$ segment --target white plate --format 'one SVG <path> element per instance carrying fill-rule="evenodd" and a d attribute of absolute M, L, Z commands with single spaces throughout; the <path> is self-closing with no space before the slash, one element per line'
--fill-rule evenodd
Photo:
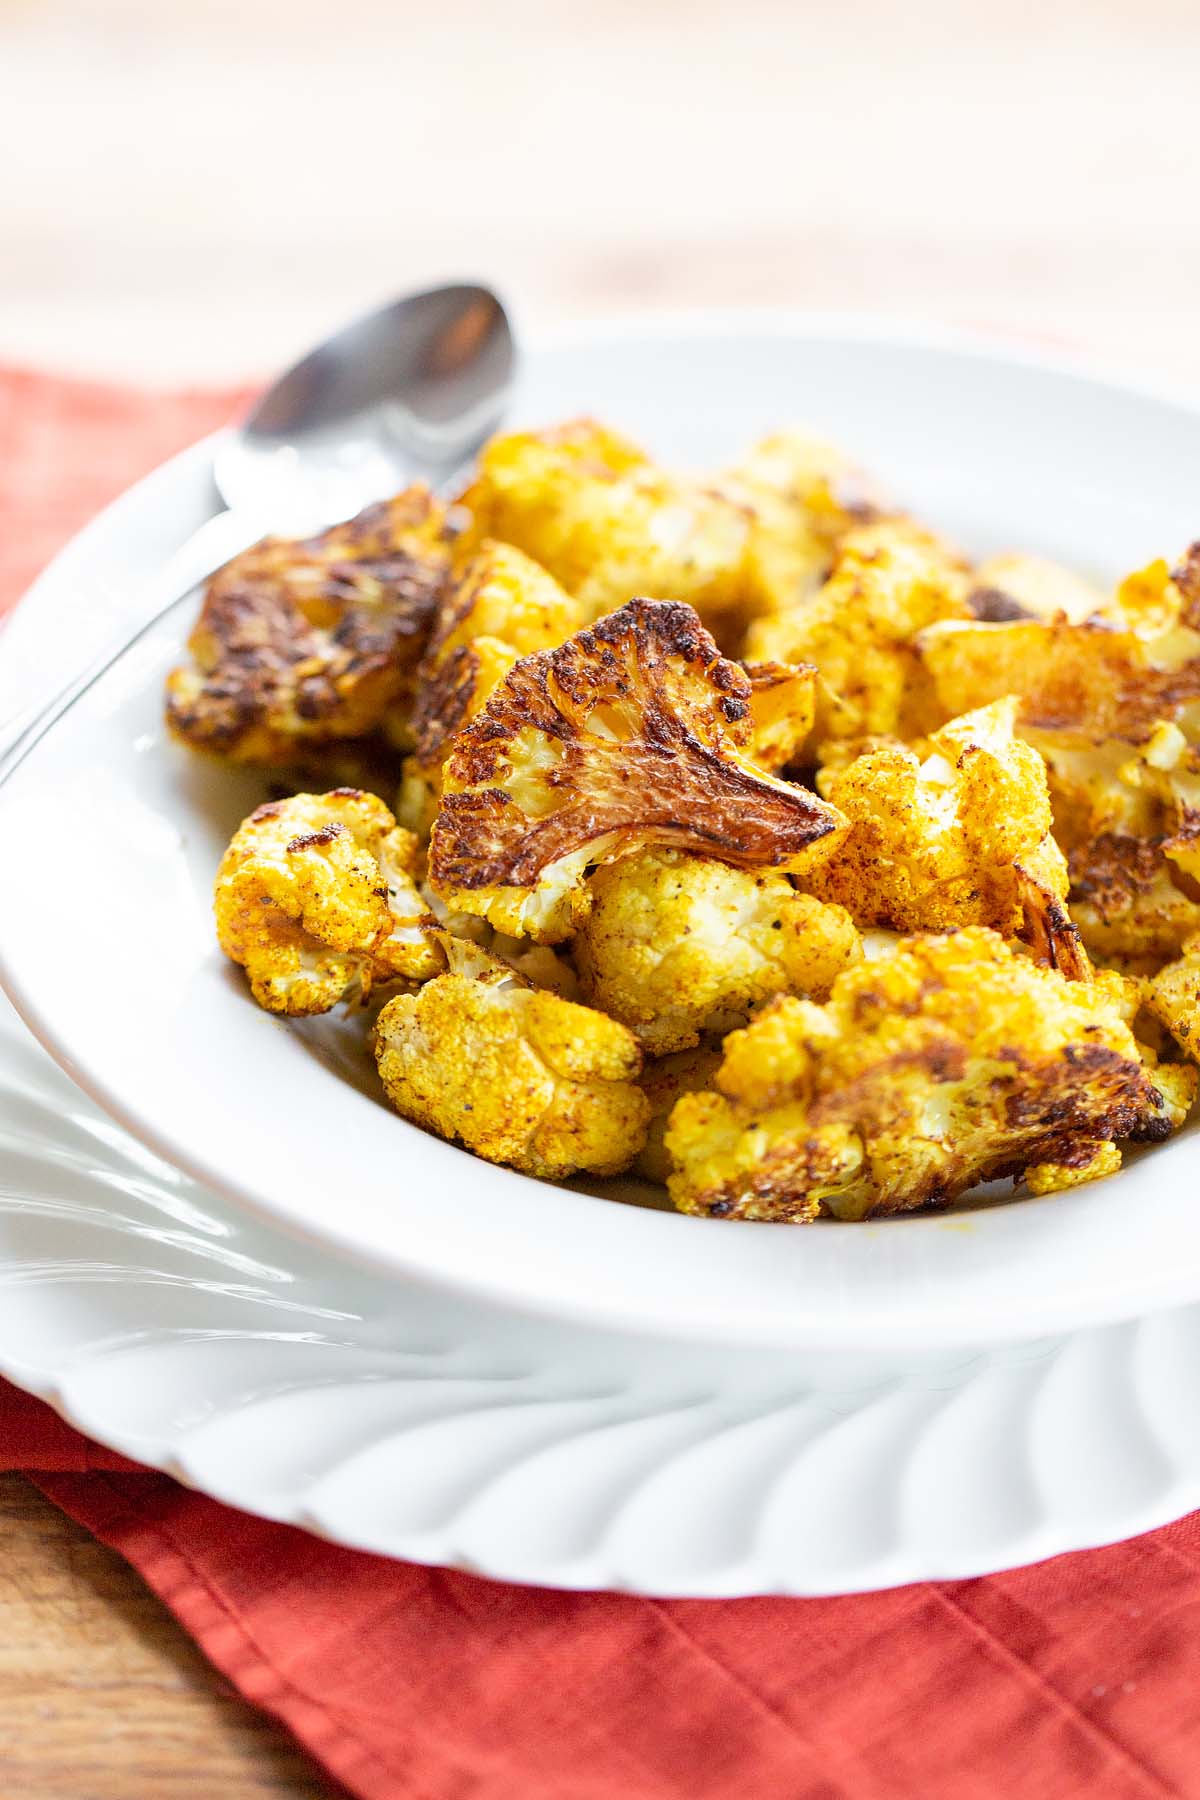
<path fill-rule="evenodd" d="M 437 1300 L 427 1289 L 369 1273 L 280 1233 L 208 1194 L 118 1130 L 56 1070 L 0 1000 L 0 1373 L 48 1400 L 89 1435 L 234 1505 L 364 1549 L 541 1585 L 690 1596 L 837 1593 L 979 1574 L 1131 1535 L 1181 1515 L 1200 1502 L 1200 1308 L 986 1354 L 872 1357 L 689 1347 L 533 1321 L 484 1305 Z"/>
<path fill-rule="evenodd" d="M 260 791 L 252 780 L 210 769 L 164 740 L 160 687 L 187 624 L 178 616 L 123 661 L 40 747 L 4 794 L 0 932 L 7 986 L 27 1020 L 77 1081 L 145 1142 L 204 1182 L 291 1228 L 451 1294 L 485 1295 L 538 1314 L 717 1341 L 861 1348 L 993 1342 L 1133 1315 L 1200 1295 L 1200 1158 L 1195 1130 L 1138 1161 L 1118 1178 L 1062 1195 L 955 1216 L 800 1229 L 698 1221 L 543 1184 L 486 1165 L 405 1125 L 386 1108 L 357 1047 L 336 1021 L 294 1029 L 256 1010 L 213 942 L 209 886 L 224 837 Z M 773 423 L 806 418 L 859 451 L 918 510 L 981 552 L 1019 544 L 1110 576 L 1181 546 L 1200 524 L 1200 413 L 966 339 L 929 340 L 816 321 L 741 318 L 578 333 L 529 357 L 513 417 L 532 422 L 591 408 L 674 459 L 716 464 Z M 51 665 L 96 586 L 126 590 L 212 508 L 204 446 L 132 493 L 46 574 L 8 639 L 17 663 Z"/>

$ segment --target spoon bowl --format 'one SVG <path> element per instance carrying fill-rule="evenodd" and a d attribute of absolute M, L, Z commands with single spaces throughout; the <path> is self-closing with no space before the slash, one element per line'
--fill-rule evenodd
<path fill-rule="evenodd" d="M 397 491 L 416 475 L 437 486 L 454 473 L 498 423 L 514 374 L 516 357 L 512 330 L 503 305 L 490 288 L 461 282 L 398 299 L 348 324 L 281 375 L 225 440 L 214 458 L 214 479 L 223 500 L 233 510 L 271 514 L 279 530 L 298 518 L 300 530 L 350 515 L 369 502 Z"/>

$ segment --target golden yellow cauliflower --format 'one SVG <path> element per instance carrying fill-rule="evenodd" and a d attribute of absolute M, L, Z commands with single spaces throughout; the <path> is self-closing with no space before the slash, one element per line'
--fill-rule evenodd
<path fill-rule="evenodd" d="M 218 938 L 224 953 L 245 969 L 255 1001 L 269 1011 L 306 1016 L 330 1010 L 353 989 L 368 995 L 373 985 L 398 979 L 423 980 L 444 966 L 435 946 L 426 938 L 424 926 L 433 922 L 412 878 L 417 840 L 399 828 L 382 800 L 349 787 L 322 795 L 300 794 L 261 806 L 242 823 L 223 856 L 216 880 L 215 903 Z"/>
<path fill-rule="evenodd" d="M 366 734 L 385 724 L 402 734 L 416 670 L 450 566 L 451 540 L 444 507 L 422 486 L 415 486 L 316 537 L 300 541 L 267 538 L 230 562 L 213 577 L 189 643 L 192 662 L 173 671 L 167 679 L 166 718 L 173 733 L 194 748 L 240 762 L 291 763 L 314 748 Z"/>
<path fill-rule="evenodd" d="M 775 994 L 789 992 L 824 997 L 837 974 L 862 957 L 859 936 L 845 910 L 797 892 L 783 874 L 749 871 L 667 849 L 649 849 L 599 870 L 589 883 L 593 907 L 576 940 L 576 963 L 584 997 L 630 1027 L 653 1056 L 696 1046 L 705 1032 L 726 1032 L 744 1021 L 752 1008 Z"/>
<path fill-rule="evenodd" d="M 838 447 L 803 427 L 793 427 L 761 439 L 742 459 L 719 478 L 723 489 L 750 508 L 754 517 L 751 546 L 756 588 L 763 594 L 764 610 L 782 610 L 808 599 L 827 574 L 837 545 L 847 532 L 880 516 L 888 507 L 864 471 Z"/>
<path fill-rule="evenodd" d="M 463 568 L 441 604 L 429 645 L 417 672 L 412 724 L 416 750 L 406 761 L 400 809 L 403 822 L 422 835 L 431 827 L 440 793 L 442 768 L 454 736 L 478 713 L 501 680 L 522 656 L 559 645 L 583 624 L 581 607 L 537 563 L 509 545 L 486 542 Z"/>
<path fill-rule="evenodd" d="M 1090 739 L 1078 729 L 1019 728 L 1043 756 L 1048 769 L 1056 837 L 1067 853 L 1071 877 L 1070 906 L 1087 947 L 1101 957 L 1163 958 L 1175 955 L 1186 937 L 1200 930 L 1200 759 L 1176 724 L 1160 720 L 1140 742 L 1121 738 Z"/>
<path fill-rule="evenodd" d="M 751 868 L 801 868 L 811 846 L 840 827 L 840 816 L 810 791 L 773 776 L 750 761 L 752 685 L 744 670 L 722 658 L 691 607 L 636 599 L 557 649 L 525 658 L 515 666 L 474 721 L 459 734 L 444 772 L 442 801 L 430 845 L 430 883 L 445 906 L 482 917 L 506 933 L 554 943 L 568 938 L 588 911 L 587 871 L 645 844 L 664 844 Z"/>
<path fill-rule="evenodd" d="M 884 734 L 910 737 L 929 730 L 945 716 L 933 696 L 932 683 L 916 649 L 917 634 L 935 621 L 967 617 L 967 580 L 962 563 L 941 541 L 906 521 L 890 520 L 854 529 L 842 539 L 829 580 L 806 605 L 756 621 L 746 638 L 747 659 L 813 663 L 820 674 L 817 737 L 842 739 Z"/>
<path fill-rule="evenodd" d="M 919 650 L 945 711 L 958 714 L 1010 693 L 1022 696 L 1022 722 L 1051 729 L 1076 728 L 1095 738 L 1121 737 L 1137 741 L 1159 720 L 1176 720 L 1191 734 L 1200 728 L 1200 543 L 1192 546 L 1176 570 L 1161 561 L 1129 577 L 1102 615 L 1074 620 L 1065 614 L 994 622 L 979 621 L 930 624 L 920 635 Z"/>
<path fill-rule="evenodd" d="M 800 760 L 810 740 L 815 722 L 817 672 L 812 666 L 766 662 L 743 664 L 750 683 L 751 725 L 749 751 L 752 758 L 761 768 L 778 771 Z"/>
<path fill-rule="evenodd" d="M 1200 935 L 1184 945 L 1184 952 L 1178 959 L 1167 964 L 1145 983 L 1145 1002 L 1150 1013 L 1169 1031 L 1180 1046 L 1192 1058 L 1200 1064 Z"/>
<path fill-rule="evenodd" d="M 693 605 L 718 636 L 732 641 L 764 602 L 756 590 L 751 548 L 753 517 L 750 510 L 715 487 L 664 472 L 633 446 L 586 418 L 547 431 L 514 433 L 494 438 L 483 452 L 475 480 L 461 498 L 474 520 L 462 542 L 472 549 L 488 538 L 512 543 L 540 562 L 579 602 L 591 622 L 640 594 L 662 595 Z"/>
<path fill-rule="evenodd" d="M 902 932 L 943 930 L 969 924 L 989 925 L 1006 937 L 1023 936 L 1044 959 L 1073 975 L 1085 973 L 1076 933 L 1062 909 L 1068 886 L 1066 861 L 1051 835 L 1051 812 L 1044 761 L 1035 749 L 1013 736 L 1018 702 L 1013 697 L 947 723 L 918 749 L 895 745 L 868 751 L 821 782 L 822 791 L 850 821 L 850 831 L 831 854 L 809 872 L 805 884 L 818 896 L 846 907 L 859 926 L 886 926 Z"/>
<path fill-rule="evenodd" d="M 458 1141 L 484 1159 L 553 1180 L 581 1171 L 610 1176 L 629 1166 L 643 1148 L 651 1107 L 637 1083 L 643 1060 L 637 1041 L 625 1027 L 589 1008 L 526 986 L 501 964 L 479 977 L 451 973 L 440 975 L 413 994 L 401 994 L 386 1004 L 376 1024 L 375 1043 L 379 1074 L 391 1102 L 405 1118 L 447 1139 Z"/>
<path fill-rule="evenodd" d="M 1075 983 L 1012 952 L 989 928 L 970 927 L 951 935 L 913 938 L 839 976 L 826 1006 L 786 996 L 770 1004 L 749 1027 L 728 1037 L 716 1092 L 685 1095 L 675 1106 L 664 1141 L 675 1166 L 669 1184 L 674 1203 L 684 1211 L 720 1217 L 807 1222 L 823 1211 L 851 1220 L 950 1200 L 983 1181 L 1025 1176 L 1039 1192 L 1115 1168 L 1117 1139 L 1164 1137 L 1173 1128 L 1170 1110 L 1142 1061 L 1126 1020 L 1125 988 L 1117 976 Z"/>

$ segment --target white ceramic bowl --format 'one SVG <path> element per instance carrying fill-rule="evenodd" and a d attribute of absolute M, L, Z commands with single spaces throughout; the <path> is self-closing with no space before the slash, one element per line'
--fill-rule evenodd
<path fill-rule="evenodd" d="M 256 778 L 213 770 L 168 742 L 160 722 L 161 681 L 188 626 L 182 611 L 123 660 L 40 746 L 3 795 L 0 924 L 4 983 L 26 1020 L 71 1075 L 129 1129 L 196 1177 L 293 1229 L 453 1293 L 483 1295 L 537 1313 L 715 1341 L 862 1349 L 994 1342 L 1132 1315 L 1200 1296 L 1200 1138 L 1191 1130 L 1108 1181 L 1061 1195 L 950 1215 L 803 1228 L 700 1221 L 495 1169 L 401 1122 L 384 1104 L 355 1033 L 333 1020 L 290 1026 L 257 1010 L 212 939 L 211 878 L 228 832 L 264 791 Z M 1173 554 L 1200 529 L 1200 411 L 1102 382 L 1069 366 L 959 336 L 923 336 L 829 319 L 747 316 L 669 320 L 573 333 L 529 353 L 512 418 L 531 424 L 591 409 L 675 461 L 717 465 L 771 425 L 805 419 L 858 451 L 913 508 L 981 553 L 1019 545 L 1111 578 L 1157 554 Z M 159 471 L 96 521 L 46 573 L 5 636 L 2 700 L 84 650 L 98 594 L 110 610 L 215 506 L 204 444 Z"/>

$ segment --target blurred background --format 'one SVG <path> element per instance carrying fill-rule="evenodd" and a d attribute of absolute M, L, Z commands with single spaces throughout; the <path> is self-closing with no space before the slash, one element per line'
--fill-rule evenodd
<path fill-rule="evenodd" d="M 199 0 L 0 0 L 0 358 L 147 380 L 214 379 L 266 373 L 338 317 L 412 284 L 468 273 L 498 282 L 532 323 L 640 306 L 757 302 L 874 309 L 1063 339 L 1135 370 L 1200 386 L 1200 7 L 1195 0 L 924 0 L 903 7 L 886 0 L 610 0 L 588 7 L 570 0 Z"/>

